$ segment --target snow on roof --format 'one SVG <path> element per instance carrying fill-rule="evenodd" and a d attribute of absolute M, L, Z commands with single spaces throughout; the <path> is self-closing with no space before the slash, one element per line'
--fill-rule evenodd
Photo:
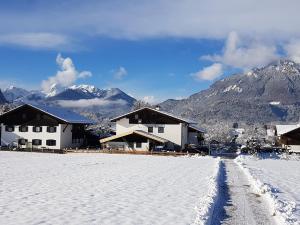
<path fill-rule="evenodd" d="M 26 104 L 32 107 L 42 111 L 46 113 L 64 121 L 68 123 L 87 124 L 93 124 L 95 123 L 91 120 L 81 115 L 70 110 L 64 109 L 65 108 L 52 107 L 44 105 L 40 105 Z"/>
<path fill-rule="evenodd" d="M 120 119 L 129 115 L 146 109 L 151 110 L 156 112 L 173 118 L 187 123 L 190 124 L 197 124 L 196 122 L 191 120 L 187 119 L 177 116 L 174 115 L 164 111 L 158 110 L 148 107 L 143 107 L 143 108 L 133 111 L 130 112 L 119 116 L 112 119 L 111 122 L 115 122 L 116 120 Z"/>
<path fill-rule="evenodd" d="M 279 136 L 285 134 L 298 128 L 300 128 L 300 124 L 296 124 L 292 125 L 276 125 L 277 135 Z"/>
<path fill-rule="evenodd" d="M 38 105 L 26 103 L 19 106 L 1 115 L 3 115 L 9 113 L 19 108 L 23 107 L 27 105 L 31 107 L 41 111 L 45 113 L 63 121 L 67 123 L 78 124 L 93 124 L 95 123 L 91 120 L 72 111 L 67 109 L 43 105 Z"/>

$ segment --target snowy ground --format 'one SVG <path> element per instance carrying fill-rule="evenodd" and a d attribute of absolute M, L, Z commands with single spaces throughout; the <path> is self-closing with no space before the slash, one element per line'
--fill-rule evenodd
<path fill-rule="evenodd" d="M 0 224 L 123 224 L 201 224 L 209 213 L 208 209 L 213 204 L 215 192 L 215 180 L 218 173 L 219 159 L 207 157 L 170 157 L 123 155 L 93 154 L 72 154 L 62 155 L 52 154 L 0 152 Z"/>
<path fill-rule="evenodd" d="M 300 164 L 299 157 L 285 157 L 274 155 L 271 157 L 258 158 L 253 156 L 240 156 L 235 160 L 241 167 L 252 183 L 257 189 L 257 191 L 265 195 L 275 216 L 280 218 L 281 221 L 287 224 L 300 224 Z"/>

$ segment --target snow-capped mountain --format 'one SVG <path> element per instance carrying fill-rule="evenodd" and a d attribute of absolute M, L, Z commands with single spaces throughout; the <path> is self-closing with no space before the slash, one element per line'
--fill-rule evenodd
<path fill-rule="evenodd" d="M 29 94 L 30 92 L 22 88 L 20 88 L 13 86 L 11 86 L 7 88 L 3 91 L 3 94 L 7 101 L 12 102 L 19 98 L 21 98 Z"/>
<path fill-rule="evenodd" d="M 243 74 L 236 74 L 215 82 L 206 90 L 201 91 L 183 100 L 168 100 L 160 104 L 163 109 L 170 112 L 199 121 L 201 123 L 217 123 L 221 121 L 239 122 L 243 121 L 247 123 L 268 123 L 276 121 L 289 122 L 298 122 L 300 118 L 300 65 L 290 60 L 279 60 L 261 68 L 257 68 Z"/>
<path fill-rule="evenodd" d="M 6 103 L 7 103 L 7 101 L 2 92 L 1 93 L 1 88 L 0 90 L 0 105 Z"/>
<path fill-rule="evenodd" d="M 87 85 L 81 84 L 83 85 L 74 85 L 70 87 L 69 87 L 57 94 L 53 96 L 49 97 L 47 97 L 47 101 L 71 100 L 92 99 L 101 99 L 109 101 L 116 101 L 121 100 L 125 101 L 126 104 L 131 105 L 136 101 L 136 100 L 119 89 L 117 88 L 104 89 L 100 89 L 92 85 Z"/>
<path fill-rule="evenodd" d="M 27 91 L 23 89 L 14 87 L 8 88 L 5 93 L 9 96 L 12 102 L 19 104 L 23 102 L 30 103 L 34 103 L 52 105 L 71 108 L 76 111 L 82 113 L 86 113 L 97 114 L 96 118 L 97 117 L 105 118 L 118 115 L 118 114 L 126 112 L 130 110 L 136 100 L 132 97 L 128 95 L 124 92 L 117 88 L 104 89 L 100 89 L 92 85 L 74 85 L 66 88 L 62 88 L 59 86 L 54 84 L 51 87 L 50 91 L 46 93 L 42 91 Z"/>

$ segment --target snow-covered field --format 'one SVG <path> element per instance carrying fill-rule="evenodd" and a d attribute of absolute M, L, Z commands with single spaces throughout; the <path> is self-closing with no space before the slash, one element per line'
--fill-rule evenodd
<path fill-rule="evenodd" d="M 123 224 L 201 224 L 209 213 L 208 209 L 212 206 L 216 192 L 215 180 L 218 173 L 219 159 L 207 157 L 169 157 L 126 155 L 92 154 L 69 154 L 65 155 L 12 152 L 0 152 L 0 224 L 8 225 L 13 224 Z"/>
<path fill-rule="evenodd" d="M 264 195 L 268 201 L 274 213 L 283 223 L 300 225 L 300 157 L 274 155 L 270 157 L 259 158 L 252 156 L 240 156 L 235 160 L 241 167 L 257 189 L 257 191 Z"/>

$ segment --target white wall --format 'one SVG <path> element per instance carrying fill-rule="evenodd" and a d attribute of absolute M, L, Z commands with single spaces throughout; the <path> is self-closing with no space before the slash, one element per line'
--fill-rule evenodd
<path fill-rule="evenodd" d="M 19 126 L 15 126 L 15 130 L 13 132 L 9 132 L 5 131 L 5 125 L 1 124 L 1 145 L 6 145 L 15 143 L 18 144 L 18 139 L 24 138 L 23 139 L 28 139 L 28 143 L 32 143 L 32 139 L 38 139 L 42 140 L 42 145 L 38 146 L 34 146 L 40 148 L 58 149 L 61 149 L 60 144 L 61 146 L 61 139 L 60 135 L 61 131 L 61 125 L 58 126 L 56 132 L 54 133 L 48 133 L 47 130 L 47 126 L 42 126 L 42 132 L 33 132 L 33 126 L 28 126 L 28 132 L 19 132 Z M 47 146 L 46 144 L 46 140 L 48 140 L 51 139 L 56 140 L 56 145 L 54 146 Z M 27 146 L 22 146 L 25 147 Z"/>
<path fill-rule="evenodd" d="M 148 132 L 148 127 L 151 126 L 153 127 L 153 132 L 152 134 L 166 139 L 176 144 L 177 145 L 184 147 L 184 144 L 187 143 L 187 127 L 180 123 L 181 124 L 129 124 L 129 119 L 127 118 L 122 118 L 116 122 L 116 135 L 133 130 L 141 130 L 147 132 Z M 164 129 L 164 133 L 158 133 L 158 127 L 163 125 Z M 184 130 L 185 134 L 183 135 L 182 133 Z M 182 138 L 183 140 L 183 146 L 182 143 Z"/>
<path fill-rule="evenodd" d="M 68 124 L 62 124 L 61 126 L 60 133 L 61 145 L 61 149 L 69 148 L 73 148 L 80 147 L 83 143 L 84 140 L 82 139 L 81 138 L 79 143 L 72 143 L 72 132 L 73 126 L 72 124 L 66 125 Z"/>

